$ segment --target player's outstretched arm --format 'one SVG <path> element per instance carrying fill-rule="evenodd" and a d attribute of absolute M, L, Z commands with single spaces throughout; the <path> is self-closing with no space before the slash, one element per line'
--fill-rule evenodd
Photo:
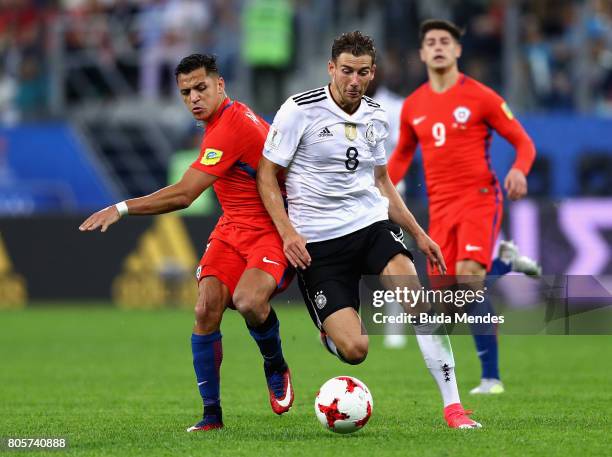
<path fill-rule="evenodd" d="M 263 156 L 259 163 L 257 174 L 257 187 L 262 200 L 283 241 L 285 254 L 290 263 L 296 268 L 299 267 L 303 269 L 310 265 L 311 259 L 306 247 L 307 240 L 297 232 L 291 223 L 286 212 L 282 195 L 277 178 L 278 172 L 283 168 Z"/>
<path fill-rule="evenodd" d="M 186 208 L 207 188 L 213 184 L 217 177 L 194 169 L 190 168 L 185 173 L 179 182 L 166 187 L 146 196 L 127 200 L 103 209 L 91 215 L 79 227 L 80 231 L 93 231 L 99 229 L 104 232 L 125 214 L 142 215 L 149 215 L 160 214 Z"/>
<path fill-rule="evenodd" d="M 432 267 L 436 268 L 441 274 L 445 274 L 447 269 L 440 248 L 426 233 L 416 220 L 413 215 L 407 207 L 389 177 L 386 165 L 375 166 L 375 177 L 376 187 L 380 190 L 381 194 L 389 200 L 389 218 L 394 222 L 398 224 L 410 234 L 415 240 L 419 248 L 426 256 Z"/>

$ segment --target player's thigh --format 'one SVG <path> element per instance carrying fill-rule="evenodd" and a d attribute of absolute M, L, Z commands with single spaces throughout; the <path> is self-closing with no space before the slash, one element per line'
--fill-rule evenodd
<path fill-rule="evenodd" d="M 243 272 L 231 299 L 238 311 L 243 312 L 252 311 L 268 307 L 268 303 L 271 296 L 277 288 L 277 281 L 269 272 L 256 268 L 248 268 Z"/>
<path fill-rule="evenodd" d="M 196 275 L 197 279 L 201 282 L 203 278 L 210 277 L 215 277 L 228 288 L 231 298 L 247 264 L 246 260 L 229 242 L 215 238 L 212 238 L 209 242 L 205 251 L 199 263 Z"/>
<path fill-rule="evenodd" d="M 388 262 L 380 276 L 381 283 L 385 289 L 393 291 L 400 290 L 400 303 L 406 312 L 417 314 L 421 312 L 427 312 L 431 305 L 423 301 L 412 301 L 413 294 L 404 294 L 403 291 L 418 291 L 423 289 L 414 264 L 412 260 L 403 255 L 398 254 Z"/>
<path fill-rule="evenodd" d="M 405 287 L 412 289 L 419 289 L 421 285 L 413 260 L 400 253 L 395 255 L 386 265 L 380 274 L 381 282 L 386 289 L 392 290 L 398 287 L 404 288 Z"/>
<path fill-rule="evenodd" d="M 241 283 L 249 280 L 249 287 L 255 288 L 259 291 L 266 292 L 270 285 L 269 278 L 273 280 L 273 286 L 268 295 L 267 299 L 275 293 L 279 293 L 287 288 L 293 278 L 295 271 L 286 258 L 283 249 L 283 243 L 281 237 L 275 229 L 267 231 L 255 231 L 245 239 L 245 244 L 241 249 L 247 261 L 245 272 L 241 278 Z M 259 278 L 267 278 L 260 284 L 254 283 Z M 257 270 L 246 276 L 244 275 L 251 270 Z M 265 276 L 260 274 L 265 272 Z"/>
<path fill-rule="evenodd" d="M 502 210 L 501 203 L 492 198 L 466 207 L 462 215 L 462 219 L 458 227 L 457 234 L 457 242 L 458 246 L 456 262 L 466 260 L 470 260 L 482 265 L 486 271 L 489 269 L 492 261 L 492 253 L 500 228 L 502 216 Z"/>

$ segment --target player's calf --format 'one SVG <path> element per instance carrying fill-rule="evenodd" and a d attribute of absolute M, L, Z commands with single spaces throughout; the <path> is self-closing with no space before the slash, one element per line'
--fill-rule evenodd
<path fill-rule="evenodd" d="M 195 309 L 196 321 L 191 339 L 191 346 L 193 357 L 193 363 L 197 385 L 204 407 L 203 420 L 188 429 L 188 431 L 205 430 L 222 427 L 220 389 L 220 368 L 223 356 L 222 343 L 222 336 L 219 330 L 223 312 L 229 299 L 228 289 L 216 277 L 204 277 L 199 283 L 199 294 Z"/>
<path fill-rule="evenodd" d="M 264 360 L 264 368 L 271 407 L 276 414 L 283 414 L 291 408 L 294 396 L 290 372 L 283 354 L 280 333 L 280 323 L 273 308 L 269 305 L 268 301 L 276 287 L 276 283 L 270 274 L 255 268 L 246 271 L 241 278 L 232 300 L 236 308 L 244 317 L 251 335 L 257 345 Z"/>

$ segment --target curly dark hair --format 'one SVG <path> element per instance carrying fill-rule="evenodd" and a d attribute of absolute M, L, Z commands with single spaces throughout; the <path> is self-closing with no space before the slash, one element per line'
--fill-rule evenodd
<path fill-rule="evenodd" d="M 373 40 L 370 36 L 364 35 L 359 31 L 355 31 L 344 33 L 335 39 L 332 46 L 331 58 L 335 62 L 339 55 L 345 52 L 351 53 L 354 56 L 361 56 L 366 54 L 372 56 L 372 63 L 375 63 L 376 51 Z"/>
<path fill-rule="evenodd" d="M 446 20 L 438 19 L 429 19 L 424 21 L 420 24 L 419 33 L 419 43 L 422 45 L 426 34 L 432 30 L 443 30 L 449 32 L 451 36 L 455 39 L 458 43 L 465 32 L 458 26 L 452 22 Z"/>
<path fill-rule="evenodd" d="M 176 67 L 174 71 L 175 79 L 181 74 L 187 74 L 203 67 L 208 75 L 219 75 L 219 73 L 216 61 L 216 56 L 209 54 L 199 54 L 195 53 L 183 58 Z"/>

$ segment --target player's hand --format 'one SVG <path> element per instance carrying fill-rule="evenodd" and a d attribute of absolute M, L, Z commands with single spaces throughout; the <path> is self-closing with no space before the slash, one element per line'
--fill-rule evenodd
<path fill-rule="evenodd" d="M 415 239 L 418 247 L 426 256 L 428 260 L 430 266 L 433 270 L 437 269 L 442 275 L 446 274 L 447 268 L 440 248 L 427 234 L 423 233 L 423 234 Z"/>
<path fill-rule="evenodd" d="M 306 248 L 306 239 L 294 230 L 284 236 L 283 235 L 284 252 L 287 258 L 294 268 L 300 268 L 305 269 L 310 266 L 311 258 Z"/>
<path fill-rule="evenodd" d="M 105 232 L 109 226 L 118 221 L 121 217 L 116 207 L 112 205 L 91 215 L 79 227 L 79 231 L 93 231 L 101 227 L 101 232 Z"/>
<path fill-rule="evenodd" d="M 510 200 L 517 200 L 523 198 L 527 193 L 527 181 L 525 175 L 519 170 L 513 167 L 508 173 L 505 179 L 504 184 L 505 189 Z"/>

